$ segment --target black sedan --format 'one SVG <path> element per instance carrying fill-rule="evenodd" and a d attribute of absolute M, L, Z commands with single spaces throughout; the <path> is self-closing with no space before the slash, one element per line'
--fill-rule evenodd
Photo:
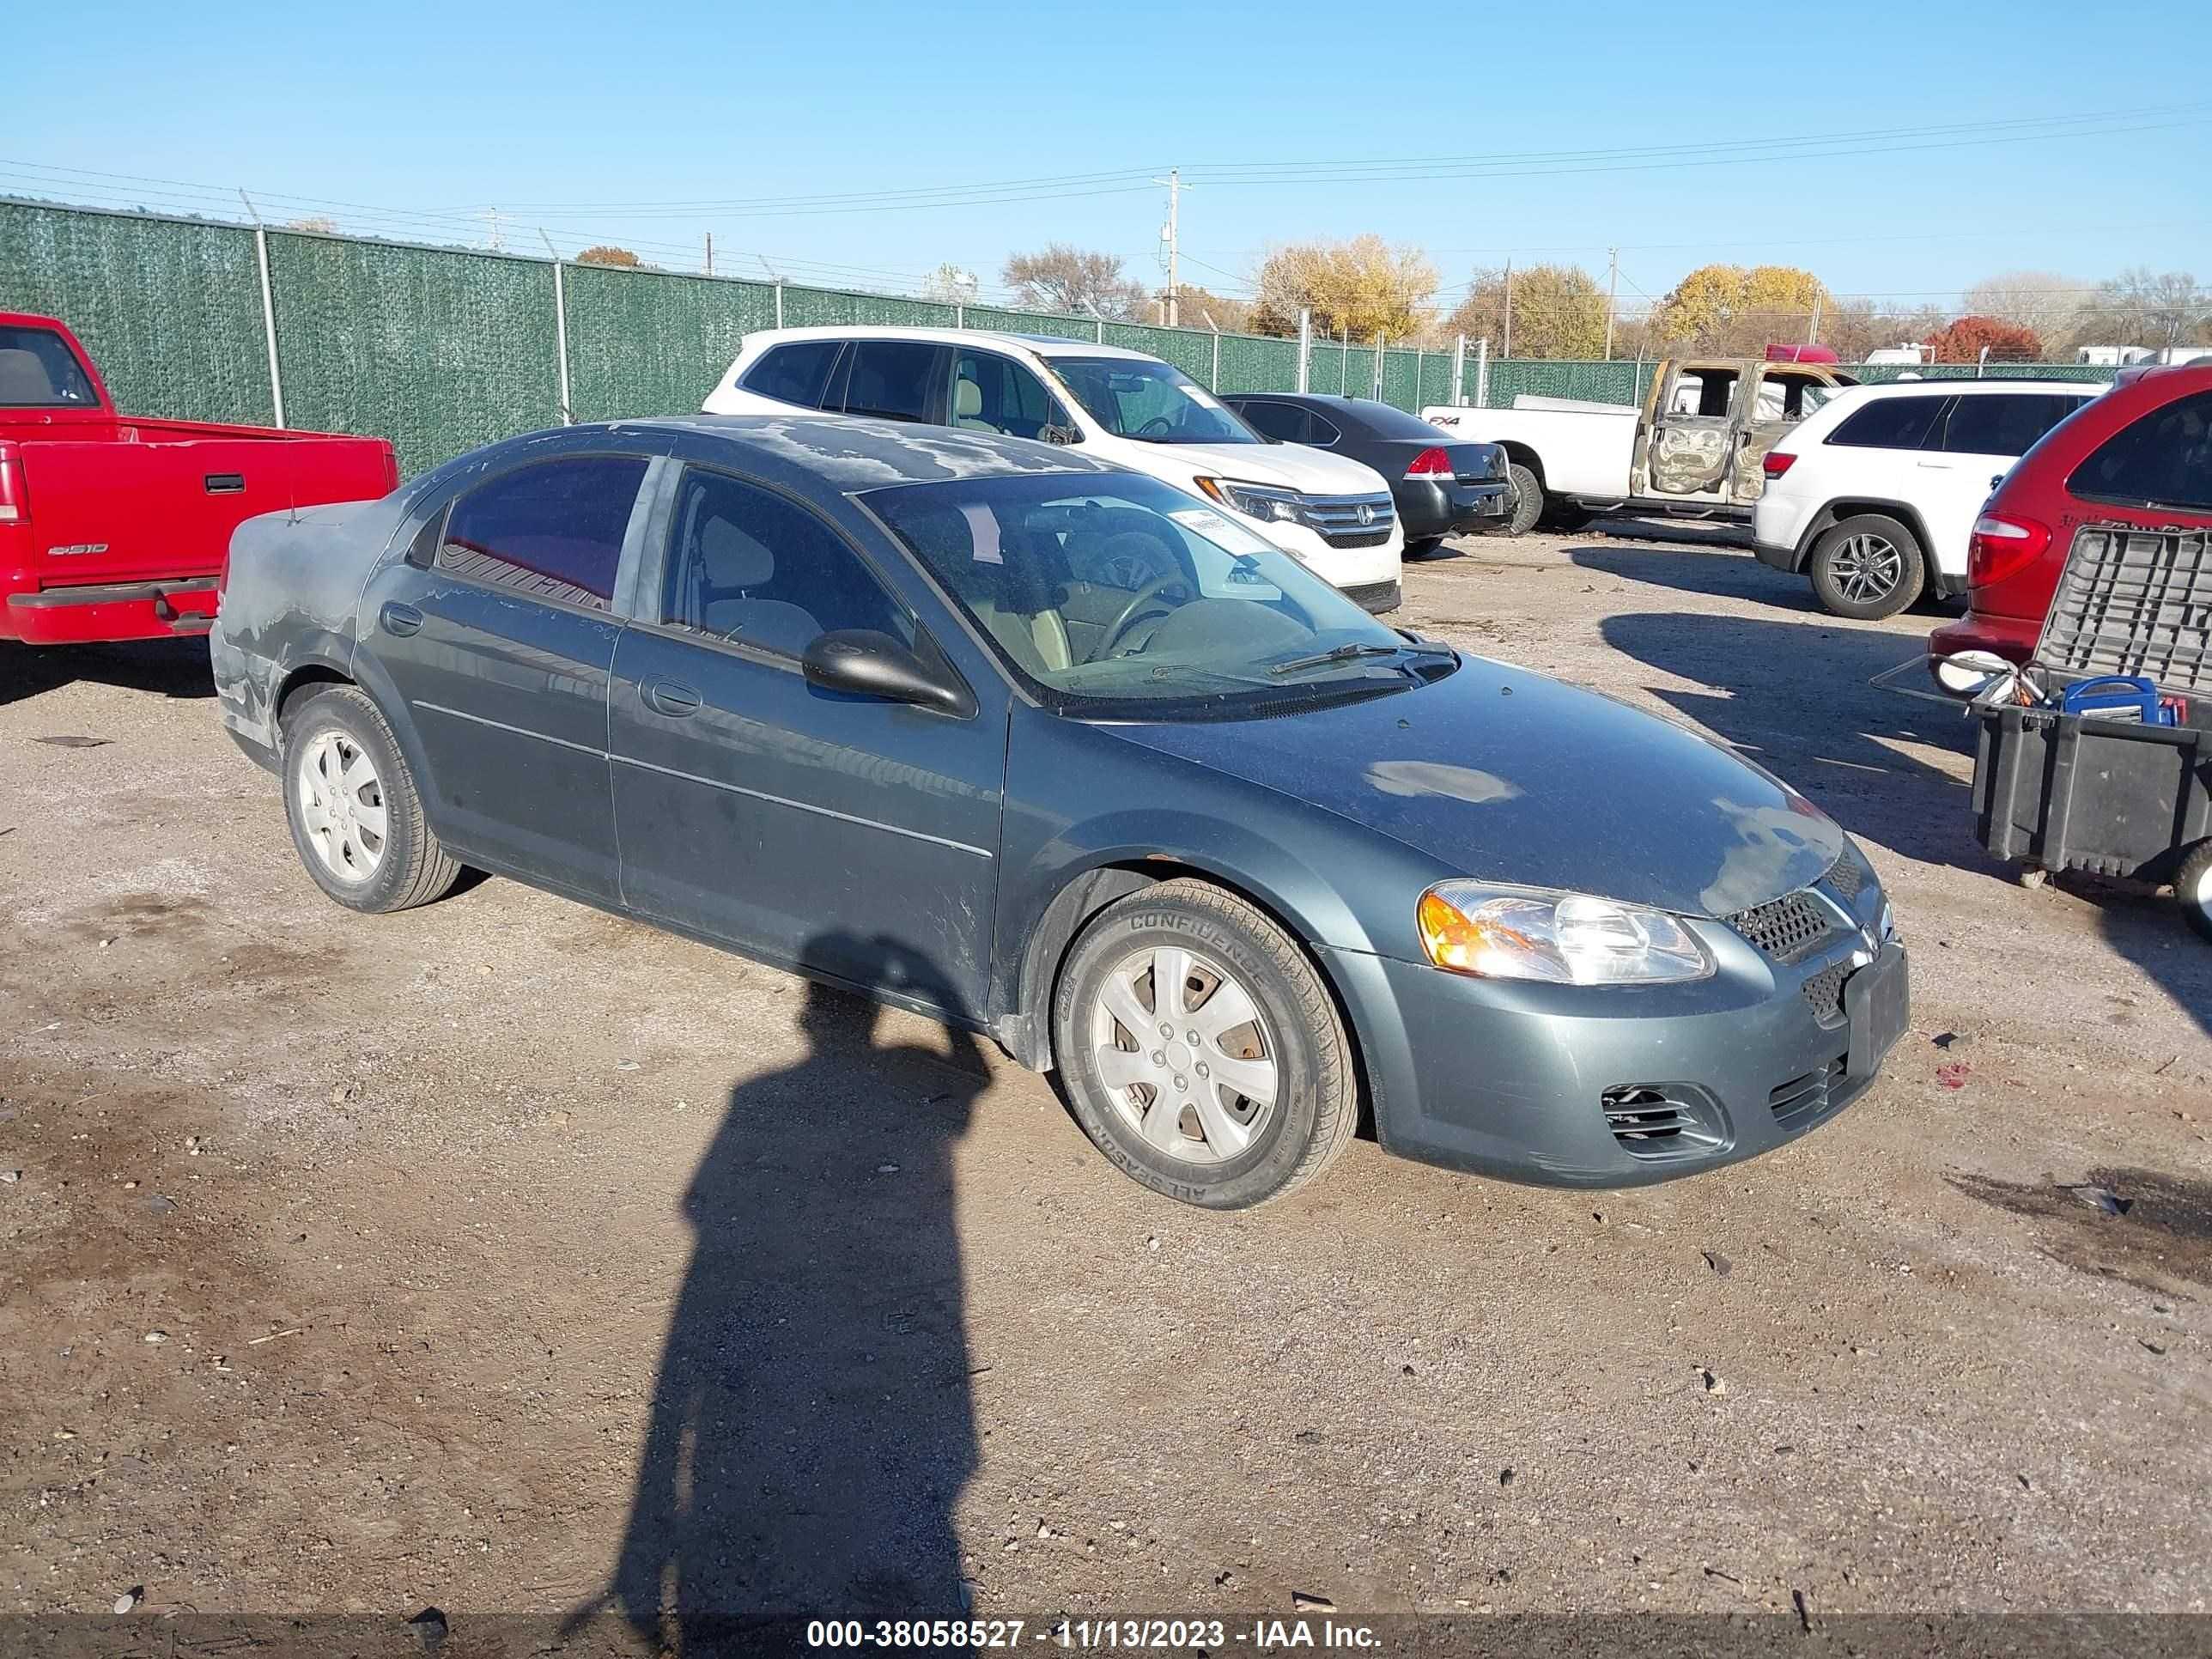
<path fill-rule="evenodd" d="M 1506 455 L 1497 445 L 1454 438 L 1414 416 L 1376 400 L 1308 394 L 1249 393 L 1222 396 L 1221 400 L 1270 441 L 1305 445 L 1341 453 L 1375 470 L 1389 483 L 1404 531 L 1408 556 L 1432 551 L 1445 536 L 1495 527 L 1510 514 L 1512 496 Z"/>
<path fill-rule="evenodd" d="M 382 500 L 258 517 L 235 534 L 211 647 L 221 717 L 246 753 L 276 773 L 296 854 L 325 895 L 355 912 L 394 912 L 442 896 L 466 866 L 499 873 L 991 1035 L 1020 1061 L 1060 1073 L 1073 1115 L 1115 1164 L 1160 1194 L 1214 1208 L 1256 1204 L 1317 1175 L 1368 1113 L 1389 1152 L 1534 1182 L 1612 1186 L 1658 1181 L 1753 1156 L 1828 1120 L 1865 1088 L 1905 1024 L 1906 962 L 1875 873 L 1836 823 L 1769 775 L 1690 732 L 1587 691 L 1390 630 L 1226 513 L 1067 447 L 842 416 L 702 416 L 566 428 L 507 441 L 446 464 Z"/>

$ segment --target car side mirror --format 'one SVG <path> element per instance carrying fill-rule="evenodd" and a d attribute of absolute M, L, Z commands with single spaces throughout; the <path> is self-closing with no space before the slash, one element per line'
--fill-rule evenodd
<path fill-rule="evenodd" d="M 805 651 L 801 662 L 804 678 L 810 685 L 827 691 L 910 704 L 964 717 L 975 712 L 973 696 L 948 669 L 929 662 L 888 634 L 872 629 L 849 629 L 828 631 L 817 636 Z"/>

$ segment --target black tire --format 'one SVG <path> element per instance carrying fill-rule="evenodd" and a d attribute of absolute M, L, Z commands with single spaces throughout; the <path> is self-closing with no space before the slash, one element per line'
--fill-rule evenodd
<path fill-rule="evenodd" d="M 390 726 L 372 698 L 353 686 L 327 685 L 294 700 L 283 712 L 281 770 L 288 823 L 302 865 L 327 896 L 349 909 L 386 915 L 443 897 L 457 880 L 462 866 L 445 852 L 423 817 L 419 793 Z M 360 878 L 348 879 L 335 872 L 317 847 L 304 817 L 307 810 L 301 771 L 318 738 L 327 733 L 358 748 L 372 765 L 386 830 L 374 865 Z"/>
<path fill-rule="evenodd" d="M 2212 838 L 2197 842 L 2185 854 L 2177 872 L 2174 884 L 2176 899 L 2191 927 L 2209 942 L 2212 942 Z"/>
<path fill-rule="evenodd" d="M 1051 1013 L 1054 1053 L 1070 1105 L 1090 1139 L 1126 1174 L 1156 1192 L 1194 1206 L 1218 1210 L 1243 1209 L 1279 1197 L 1321 1174 L 1352 1140 L 1358 1120 L 1358 1092 L 1349 1038 L 1328 989 L 1295 941 L 1264 914 L 1246 902 L 1203 881 L 1178 878 L 1124 898 L 1102 910 L 1081 932 L 1063 962 Z M 1147 946 L 1183 948 L 1233 974 L 1257 1010 L 1260 1039 L 1275 1064 L 1276 1099 L 1243 1152 L 1217 1163 L 1198 1163 L 1167 1155 L 1147 1140 L 1102 1078 L 1086 1027 L 1100 993 L 1115 967 Z"/>
<path fill-rule="evenodd" d="M 1408 539 L 1405 546 L 1403 556 L 1407 559 L 1421 559 L 1433 556 L 1442 548 L 1445 538 L 1442 536 L 1430 536 Z"/>
<path fill-rule="evenodd" d="M 1524 535 L 1534 528 L 1547 509 L 1547 499 L 1543 486 L 1532 467 L 1514 461 L 1509 465 L 1509 477 L 1514 489 L 1511 509 L 1498 526 L 1500 532 L 1515 538 Z"/>
<path fill-rule="evenodd" d="M 1865 513 L 1840 521 L 1821 534 L 1807 564 L 1817 601 L 1832 614 L 1856 620 L 1879 620 L 1898 613 L 1918 599 L 1925 583 L 1926 557 L 1915 533 L 1899 520 L 1884 514 Z"/>

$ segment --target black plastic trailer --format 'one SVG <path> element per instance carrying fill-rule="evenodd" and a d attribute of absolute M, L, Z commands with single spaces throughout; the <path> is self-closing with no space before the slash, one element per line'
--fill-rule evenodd
<path fill-rule="evenodd" d="M 2075 869 L 2172 886 L 2190 924 L 2212 940 L 2212 538 L 2201 531 L 2148 532 L 2110 526 L 2086 527 L 2075 536 L 2029 672 L 2048 690 L 2113 675 L 2145 676 L 2179 707 L 2180 724 L 2166 725 L 2061 712 L 2050 707 L 1995 706 L 1982 710 L 1973 788 L 1978 837 L 1993 855 L 2051 872 Z"/>

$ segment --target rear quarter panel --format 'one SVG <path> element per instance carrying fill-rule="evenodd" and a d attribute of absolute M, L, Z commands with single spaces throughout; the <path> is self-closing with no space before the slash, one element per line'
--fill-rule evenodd
<path fill-rule="evenodd" d="M 1637 409 L 1624 405 L 1616 410 L 1483 409 L 1444 407 L 1423 410 L 1423 416 L 1454 437 L 1500 444 L 1510 453 L 1520 449 L 1537 457 L 1547 491 L 1559 495 L 1618 500 L 1627 495 L 1631 465 L 1639 421 Z"/>

